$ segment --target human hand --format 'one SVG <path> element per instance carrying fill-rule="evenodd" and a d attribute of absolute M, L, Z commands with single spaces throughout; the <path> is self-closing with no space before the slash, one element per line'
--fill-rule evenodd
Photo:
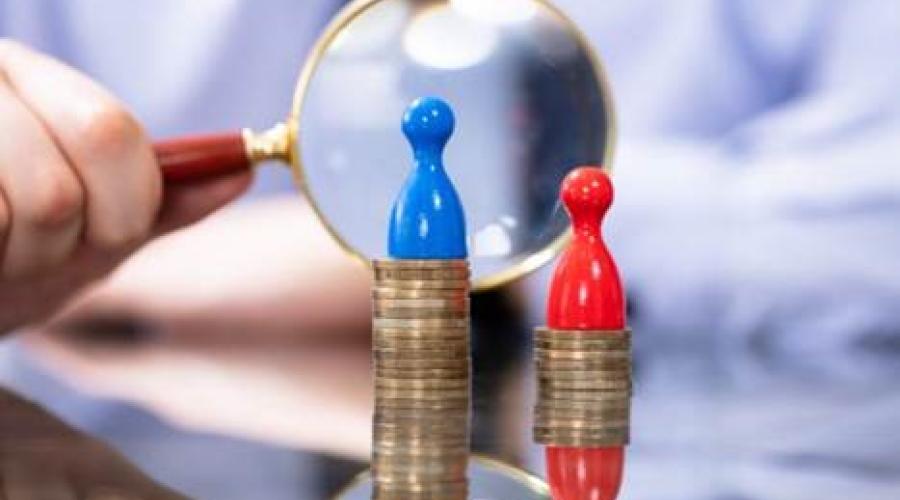
<path fill-rule="evenodd" d="M 0 225 L 0 333 L 47 318 L 73 294 L 115 267 L 118 263 L 153 236 L 193 222 L 238 195 L 249 183 L 249 174 L 242 173 L 202 183 L 169 187 L 163 190 L 161 174 L 150 143 L 141 126 L 117 99 L 84 75 L 55 60 L 11 41 L 0 39 Z"/>

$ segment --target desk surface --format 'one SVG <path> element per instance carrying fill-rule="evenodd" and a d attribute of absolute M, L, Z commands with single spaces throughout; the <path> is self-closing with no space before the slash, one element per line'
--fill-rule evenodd
<path fill-rule="evenodd" d="M 0 423 L 0 475 L 5 498 L 195 498 L 220 500 L 325 498 L 365 468 L 370 404 L 368 339 L 363 335 L 316 347 L 283 339 L 257 342 L 211 337 L 176 346 L 149 337 L 124 342 L 100 335 L 60 340 L 69 354 L 56 356 L 51 348 L 38 360 L 18 342 L 7 342 L 0 354 L 5 386 Z M 721 352 L 708 345 L 683 346 L 670 342 L 645 342 L 637 347 L 633 442 L 629 449 L 623 500 L 828 499 L 895 499 L 900 491 L 900 388 L 893 379 L 853 380 L 809 371 L 785 371 L 757 352 Z M 539 473 L 543 466 L 541 449 L 530 442 L 530 406 L 534 397 L 527 351 L 528 330 L 516 316 L 486 314 L 498 304 L 476 305 L 473 449 Z M 78 362 L 105 369 L 91 373 Z"/>

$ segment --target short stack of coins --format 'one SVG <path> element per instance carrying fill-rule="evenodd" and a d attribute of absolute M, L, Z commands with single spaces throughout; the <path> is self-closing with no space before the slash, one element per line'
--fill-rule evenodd
<path fill-rule="evenodd" d="M 374 481 L 373 499 L 466 499 L 468 494 L 467 470 L 469 451 L 470 375 L 469 266 L 466 260 L 395 260 L 375 262 L 373 341 L 375 376 L 375 412 L 373 422 L 372 472 Z"/>
<path fill-rule="evenodd" d="M 539 391 L 534 417 L 534 440 L 547 446 L 574 447 L 601 447 L 622 446 L 628 444 L 630 431 L 630 403 L 632 390 L 631 373 L 631 335 L 629 330 L 600 331 L 580 330 L 557 330 L 546 328 L 536 328 L 534 352 Z"/>

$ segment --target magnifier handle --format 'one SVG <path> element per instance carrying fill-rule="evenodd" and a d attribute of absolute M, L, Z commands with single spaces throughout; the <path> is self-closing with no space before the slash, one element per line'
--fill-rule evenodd
<path fill-rule="evenodd" d="M 183 182 L 209 179 L 248 169 L 252 166 L 242 132 L 228 132 L 226 133 L 195 135 L 169 139 L 155 143 L 154 148 L 165 182 Z"/>

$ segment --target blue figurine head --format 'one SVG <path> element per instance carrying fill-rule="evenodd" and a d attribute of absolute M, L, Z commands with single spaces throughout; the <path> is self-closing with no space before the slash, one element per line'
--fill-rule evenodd
<path fill-rule="evenodd" d="M 452 110 L 446 102 L 438 98 L 432 97 L 424 97 L 415 100 L 410 106 L 403 117 L 402 130 L 416 153 L 425 153 L 440 154 L 443 150 L 454 130 L 455 124 L 455 118 Z"/>
<path fill-rule="evenodd" d="M 391 216 L 388 239 L 388 252 L 390 257 L 396 259 L 462 259 L 467 257 L 465 220 L 459 197 L 443 167 L 442 152 L 454 130 L 455 120 L 450 106 L 440 98 L 426 97 L 413 101 L 403 118 L 402 128 L 414 151 L 415 165 L 394 204 Z"/>

